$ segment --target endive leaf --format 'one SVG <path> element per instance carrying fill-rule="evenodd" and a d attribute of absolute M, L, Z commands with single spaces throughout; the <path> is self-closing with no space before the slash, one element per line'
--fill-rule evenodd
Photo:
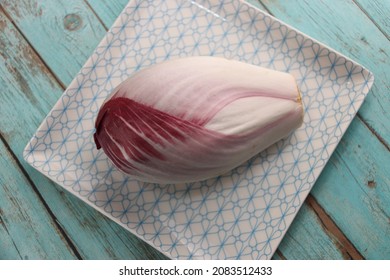
<path fill-rule="evenodd" d="M 301 125 L 303 120 L 303 109 L 298 89 L 294 78 L 289 74 L 251 65 L 237 61 L 214 57 L 190 57 L 165 62 L 152 66 L 137 73 L 118 86 L 101 107 L 96 122 L 95 141 L 98 149 L 102 148 L 113 164 L 126 173 L 142 181 L 160 183 L 192 182 L 217 176 L 229 171 L 287 135 Z"/>

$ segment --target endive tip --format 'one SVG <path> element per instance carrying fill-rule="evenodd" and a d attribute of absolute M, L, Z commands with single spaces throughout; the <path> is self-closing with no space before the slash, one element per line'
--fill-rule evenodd
<path fill-rule="evenodd" d="M 297 98 L 297 102 L 301 104 L 302 106 L 302 99 L 301 92 L 298 86 L 297 85 L 297 90 L 298 94 Z"/>
<path fill-rule="evenodd" d="M 301 107 L 301 112 L 302 116 L 301 120 L 302 120 L 301 124 L 303 123 L 304 115 L 304 108 L 303 103 L 302 94 L 298 86 L 299 85 L 296 85 L 298 94 L 297 98 L 297 102 Z"/>

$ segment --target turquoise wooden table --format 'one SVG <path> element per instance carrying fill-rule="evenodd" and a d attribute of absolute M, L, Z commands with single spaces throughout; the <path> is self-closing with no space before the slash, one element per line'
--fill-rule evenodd
<path fill-rule="evenodd" d="M 22 0 L 18 1 L 0 0 L 0 259 L 165 259 L 163 255 L 135 236 L 82 202 L 36 171 L 23 160 L 22 151 L 34 132 L 102 38 L 126 4 L 127 0 Z M 375 74 L 375 83 L 362 106 L 315 185 L 275 254 L 273 259 L 390 259 L 390 62 L 390 0 L 344 0 L 308 1 L 300 0 L 286 1 L 250 0 L 252 4 L 362 64 Z"/>

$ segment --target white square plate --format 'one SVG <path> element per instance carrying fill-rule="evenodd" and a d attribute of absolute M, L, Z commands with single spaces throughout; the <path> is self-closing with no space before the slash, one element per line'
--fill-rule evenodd
<path fill-rule="evenodd" d="M 184 259 L 270 259 L 310 190 L 363 101 L 373 82 L 373 75 L 356 63 L 259 10 L 241 1 L 233 0 L 177 0 L 173 1 L 155 0 L 151 1 L 131 0 L 94 52 L 41 125 L 24 151 L 25 160 L 42 173 L 90 205 L 150 244 L 171 258 Z M 197 183 L 177 185 L 163 185 L 141 183 L 123 174 L 112 165 L 104 154 L 96 149 L 93 140 L 94 122 L 100 106 L 115 86 L 138 70 L 168 59 L 196 55 L 211 55 L 224 57 L 291 73 L 296 78 L 301 91 L 305 110 L 304 124 L 289 137 L 279 142 L 227 175 Z"/>

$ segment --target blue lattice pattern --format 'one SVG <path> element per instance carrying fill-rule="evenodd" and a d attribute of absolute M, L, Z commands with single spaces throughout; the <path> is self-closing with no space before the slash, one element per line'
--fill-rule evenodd
<path fill-rule="evenodd" d="M 170 257 L 181 259 L 267 259 L 271 257 L 314 183 L 363 101 L 373 81 L 372 74 L 357 64 L 266 14 L 243 2 L 235 0 L 202 0 L 194 1 L 134 0 L 129 3 L 29 142 L 24 153 L 25 159 L 35 168 L 86 202 Z M 304 124 L 296 132 L 229 173 L 214 179 L 190 184 L 172 185 L 143 184 L 124 175 L 111 165 L 106 156 L 95 148 L 92 138 L 95 118 L 102 103 L 114 87 L 138 70 L 168 59 L 195 55 L 211 55 L 234 59 L 291 73 L 297 79 L 305 108 Z"/>

